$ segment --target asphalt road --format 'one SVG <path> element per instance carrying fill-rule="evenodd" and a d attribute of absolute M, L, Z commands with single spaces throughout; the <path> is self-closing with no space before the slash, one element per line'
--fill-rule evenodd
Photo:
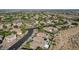
<path fill-rule="evenodd" d="M 33 28 L 29 29 L 28 28 L 28 33 L 21 39 L 14 44 L 14 45 L 7 49 L 10 50 L 17 50 L 27 39 L 28 41 L 28 38 L 32 35 L 33 31 Z"/>

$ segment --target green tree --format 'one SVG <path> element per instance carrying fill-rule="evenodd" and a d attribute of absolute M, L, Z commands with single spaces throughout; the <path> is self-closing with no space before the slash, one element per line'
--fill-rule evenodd
<path fill-rule="evenodd" d="M 44 50 L 42 48 L 38 46 L 36 49 L 37 50 Z"/>

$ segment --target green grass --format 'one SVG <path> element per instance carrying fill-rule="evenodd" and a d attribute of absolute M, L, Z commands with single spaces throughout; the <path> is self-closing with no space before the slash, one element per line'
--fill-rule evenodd
<path fill-rule="evenodd" d="M 28 43 L 24 45 L 23 46 L 22 48 L 30 48 L 30 43 Z"/>
<path fill-rule="evenodd" d="M 20 26 L 22 33 L 25 33 L 26 32 L 26 28 L 24 24 Z"/>
<path fill-rule="evenodd" d="M 21 19 L 25 20 L 29 20 L 25 17 L 27 16 L 22 16 Z"/>
<path fill-rule="evenodd" d="M 26 48 L 30 49 L 30 43 L 34 40 L 32 40 L 28 41 L 25 45 L 24 44 L 22 48 Z"/>
<path fill-rule="evenodd" d="M 13 17 L 11 16 L 5 16 L 5 17 L 4 21 L 7 22 L 9 22 L 13 21 Z"/>
<path fill-rule="evenodd" d="M 0 35 L 7 36 L 11 34 L 13 32 L 7 31 L 0 30 Z"/>

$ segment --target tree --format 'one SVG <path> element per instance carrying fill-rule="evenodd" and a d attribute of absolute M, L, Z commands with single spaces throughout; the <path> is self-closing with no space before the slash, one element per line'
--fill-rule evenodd
<path fill-rule="evenodd" d="M 26 16 L 23 15 L 21 18 L 21 19 L 26 20 L 27 19 Z"/>
<path fill-rule="evenodd" d="M 13 32 L 7 31 L 0 30 L 0 35 L 7 36 L 11 34 Z"/>
<path fill-rule="evenodd" d="M 38 46 L 36 49 L 37 50 L 44 50 L 42 48 Z"/>
<path fill-rule="evenodd" d="M 71 24 L 77 26 L 79 24 L 75 23 L 73 23 Z"/>
<path fill-rule="evenodd" d="M 5 17 L 4 21 L 9 22 L 11 22 L 13 19 L 13 17 L 9 15 L 10 16 L 5 16 Z"/>
<path fill-rule="evenodd" d="M 79 18 L 75 19 L 74 20 L 74 21 L 78 21 L 79 23 Z"/>

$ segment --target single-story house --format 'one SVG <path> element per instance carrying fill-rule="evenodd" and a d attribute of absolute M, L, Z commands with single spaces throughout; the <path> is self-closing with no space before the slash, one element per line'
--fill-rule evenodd
<path fill-rule="evenodd" d="M 17 28 L 12 28 L 14 29 L 10 30 L 16 32 L 17 35 L 21 35 L 22 33 L 21 29 Z"/>
<path fill-rule="evenodd" d="M 12 34 L 7 36 L 6 35 L 5 39 L 8 43 L 13 41 L 16 40 L 16 34 Z"/>
<path fill-rule="evenodd" d="M 19 20 L 14 20 L 13 22 L 13 26 L 21 26 L 22 25 L 22 21 L 18 19 Z"/>
<path fill-rule="evenodd" d="M 49 39 L 45 38 L 46 36 L 46 34 L 41 32 L 40 32 L 38 33 L 37 33 L 35 37 L 34 37 L 32 42 L 30 43 L 31 45 L 29 46 L 33 49 L 37 49 L 35 48 L 40 47 L 46 49 L 50 46 L 49 45 L 47 41 Z"/>
<path fill-rule="evenodd" d="M 0 23 L 0 29 L 3 29 L 3 24 Z"/>

